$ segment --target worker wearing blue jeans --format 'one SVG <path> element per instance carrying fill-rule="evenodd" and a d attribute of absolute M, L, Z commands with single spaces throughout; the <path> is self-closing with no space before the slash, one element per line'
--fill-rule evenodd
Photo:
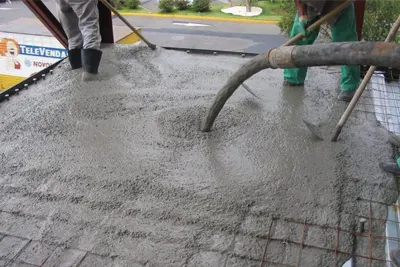
<path fill-rule="evenodd" d="M 99 21 L 98 0 L 56 0 L 60 20 L 64 30 L 68 38 L 69 59 L 72 69 L 80 69 L 83 65 L 83 80 L 89 80 L 97 74 L 102 54 L 100 50 L 101 37 L 100 32 Z"/>
<path fill-rule="evenodd" d="M 312 20 L 319 16 L 323 16 L 344 2 L 343 0 L 294 0 L 296 4 L 298 12 L 295 18 L 294 24 L 290 36 L 291 38 L 301 33 L 306 37 L 294 44 L 296 45 L 310 45 L 314 43 L 319 33 L 319 28 L 308 32 L 306 29 L 307 24 Z M 331 25 L 332 40 L 334 42 L 343 42 L 358 41 L 356 26 L 354 3 L 349 6 L 345 9 L 337 16 L 330 21 L 327 22 Z M 341 66 L 341 71 L 342 75 L 341 80 L 341 91 L 337 99 L 349 102 L 354 95 L 355 91 L 358 87 L 360 82 L 360 66 Z M 284 80 L 287 85 L 296 86 L 303 85 L 307 74 L 307 67 L 301 68 L 284 69 Z"/>

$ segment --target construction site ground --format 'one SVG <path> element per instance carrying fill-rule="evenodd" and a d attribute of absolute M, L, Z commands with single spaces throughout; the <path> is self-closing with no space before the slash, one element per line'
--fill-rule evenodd
<path fill-rule="evenodd" d="M 336 100 L 341 73 L 320 67 L 310 68 L 305 87 L 286 87 L 282 85 L 282 70 L 264 70 L 246 82 L 263 100 L 258 100 L 242 88 L 235 93 L 217 119 L 212 133 L 199 132 L 200 121 L 218 91 L 234 71 L 248 59 L 234 56 L 197 55 L 160 49 L 152 51 L 142 46 L 105 46 L 98 81 L 81 83 L 79 70 L 71 71 L 65 61 L 53 73 L 0 105 L 0 266 L 186 266 L 190 267 L 215 266 L 243 267 L 260 266 L 339 266 L 355 254 L 359 266 L 384 266 L 385 251 L 384 240 L 372 238 L 385 235 L 385 223 L 371 218 L 386 218 L 387 204 L 397 201 L 396 179 L 378 169 L 378 161 L 393 161 L 393 150 L 387 141 L 387 133 L 372 114 L 360 112 L 353 114 L 337 143 L 315 140 L 301 122 L 303 117 L 322 125 L 323 135 L 328 136 L 347 105 Z M 364 236 L 360 235 L 359 222 L 360 218 L 367 218 Z"/>

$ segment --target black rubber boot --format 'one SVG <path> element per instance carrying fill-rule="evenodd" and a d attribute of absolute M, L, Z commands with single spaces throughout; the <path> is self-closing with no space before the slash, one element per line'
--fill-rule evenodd
<path fill-rule="evenodd" d="M 390 133 L 389 136 L 388 140 L 390 143 L 398 148 L 400 148 L 400 136 L 396 135 L 392 133 Z"/>
<path fill-rule="evenodd" d="M 78 69 L 82 67 L 82 60 L 81 49 L 71 49 L 73 50 L 69 50 L 68 53 L 69 61 L 72 69 Z"/>
<path fill-rule="evenodd" d="M 94 49 L 83 49 L 82 52 L 82 59 L 84 71 L 82 75 L 82 79 L 83 81 L 87 81 L 96 79 L 96 74 L 98 74 L 98 70 L 102 55 L 102 51 Z"/>
<path fill-rule="evenodd" d="M 400 250 L 399 248 L 395 248 L 395 249 L 390 250 L 389 254 L 391 263 L 392 263 L 392 266 L 396 267 L 400 267 Z"/>
<path fill-rule="evenodd" d="M 395 163 L 387 163 L 381 162 L 380 164 L 379 162 L 379 167 L 383 170 L 390 173 L 395 174 L 400 174 L 400 167 Z"/>
<path fill-rule="evenodd" d="M 299 86 L 303 86 L 304 84 L 303 83 L 299 84 L 292 83 L 286 80 L 284 80 L 283 85 L 293 87 Z"/>
<path fill-rule="evenodd" d="M 351 101 L 355 93 L 355 89 L 354 91 L 341 91 L 338 96 L 338 99 L 342 101 L 349 102 Z"/>

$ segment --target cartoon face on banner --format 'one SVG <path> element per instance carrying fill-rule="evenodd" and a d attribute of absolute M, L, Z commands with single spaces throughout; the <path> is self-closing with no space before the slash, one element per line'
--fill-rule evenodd
<path fill-rule="evenodd" d="M 0 92 L 4 91 L 21 82 L 34 74 L 64 58 L 68 55 L 67 50 L 52 36 L 43 36 L 5 32 L 0 32 Z"/>
<path fill-rule="evenodd" d="M 8 57 L 7 58 L 7 68 L 20 69 L 21 69 L 21 65 L 17 58 L 20 53 L 20 51 L 19 44 L 13 39 L 5 38 L 0 41 L 0 56 Z"/>
<path fill-rule="evenodd" d="M 11 39 L 5 39 L 6 46 L 6 50 L 5 52 L 6 56 L 14 57 L 18 56 L 19 52 L 19 46 L 17 42 L 15 40 Z"/>

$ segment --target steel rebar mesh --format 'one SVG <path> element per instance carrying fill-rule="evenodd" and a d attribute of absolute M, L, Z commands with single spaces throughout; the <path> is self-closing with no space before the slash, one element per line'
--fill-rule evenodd
<path fill-rule="evenodd" d="M 309 260 L 316 260 L 310 258 L 309 252 L 313 250 L 324 251 L 332 258 L 332 266 L 340 267 L 338 258 L 341 256 L 352 260 L 354 266 L 384 266 L 390 263 L 389 258 L 374 248 L 377 246 L 385 246 L 390 242 L 392 247 L 396 247 L 400 246 L 400 235 L 398 231 L 394 236 L 386 236 L 384 230 L 381 234 L 377 234 L 376 228 L 380 229 L 385 228 L 387 233 L 387 224 L 394 224 L 398 230 L 399 225 L 398 219 L 393 220 L 386 218 L 378 218 L 373 215 L 378 208 L 389 208 L 398 211 L 400 206 L 363 199 L 359 199 L 358 201 L 366 204 L 367 208 L 366 215 L 352 214 L 356 221 L 357 229 L 348 229 L 342 228 L 338 225 L 334 226 L 321 225 L 288 219 L 274 218 L 269 228 L 269 235 L 267 239 L 267 244 L 265 245 L 259 266 L 284 266 L 288 267 L 311 266 Z M 283 222 L 294 224 L 298 225 L 297 230 L 299 239 L 277 237 L 272 229 Z M 346 251 L 341 246 L 341 239 L 350 238 L 355 240 L 354 251 Z M 316 242 L 311 236 L 311 232 L 321 231 L 325 233 L 326 238 L 324 243 Z M 287 253 L 279 257 L 275 256 L 278 248 Z M 365 246 L 359 246 L 356 244 L 364 242 Z"/>
<path fill-rule="evenodd" d="M 378 69 L 371 79 L 366 90 L 360 99 L 355 109 L 356 112 L 362 112 L 372 114 L 374 114 L 376 118 L 386 130 L 400 136 L 400 81 L 395 71 L 387 70 L 382 71 Z"/>
<path fill-rule="evenodd" d="M 345 229 L 338 225 L 319 225 L 306 222 L 290 220 L 290 222 L 298 225 L 297 230 L 297 236 L 302 236 L 299 240 L 287 238 L 277 238 L 273 232 L 274 225 L 280 224 L 283 219 L 274 219 L 270 227 L 267 245 L 265 247 L 259 266 L 285 266 L 289 267 L 312 266 L 309 262 L 310 251 L 315 250 L 324 251 L 332 257 L 332 266 L 339 267 L 343 263 L 339 259 L 344 257 L 352 260 L 352 266 L 390 266 L 387 248 L 400 247 L 400 238 L 398 213 L 400 212 L 400 207 L 389 203 L 383 203 L 372 200 L 359 198 L 358 205 L 365 205 L 365 208 L 348 215 L 354 220 L 355 229 Z M 390 71 L 383 72 L 378 69 L 357 104 L 355 111 L 360 115 L 371 116 L 382 124 L 387 130 L 400 135 L 400 82 L 398 76 Z M 323 231 L 325 238 L 326 244 L 316 243 L 309 235 L 314 231 Z M 354 239 L 354 251 L 347 251 L 341 246 L 342 239 Z M 340 67 L 321 67 L 321 69 L 331 74 L 340 75 Z M 381 218 L 375 214 L 382 214 L 379 209 L 392 210 L 392 216 L 385 218 Z M 276 258 L 276 249 L 282 247 L 286 254 L 280 258 Z M 362 77 L 369 69 L 363 69 Z M 288 259 L 288 253 L 295 254 Z"/>

